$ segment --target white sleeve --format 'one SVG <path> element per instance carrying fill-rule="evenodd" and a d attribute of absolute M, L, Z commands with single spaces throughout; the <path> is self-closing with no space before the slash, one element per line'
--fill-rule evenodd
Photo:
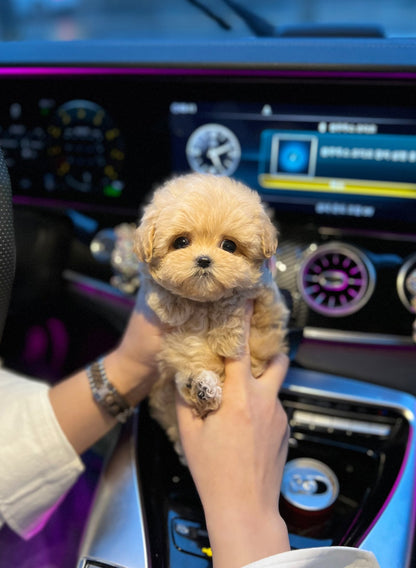
<path fill-rule="evenodd" d="M 85 468 L 61 429 L 49 400 L 48 385 L 38 381 L 25 378 L 0 368 L 0 524 L 7 523 L 11 529 L 25 538 L 29 538 L 43 527 L 57 505 Z"/>
<path fill-rule="evenodd" d="M 379 565 L 374 555 L 370 552 L 347 547 L 325 547 L 321 548 L 304 549 L 282 553 L 252 563 L 242 568 L 379 568 Z"/>

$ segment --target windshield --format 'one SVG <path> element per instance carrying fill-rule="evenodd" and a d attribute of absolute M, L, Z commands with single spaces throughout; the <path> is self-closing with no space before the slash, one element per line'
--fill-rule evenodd
<path fill-rule="evenodd" d="M 275 0 L 200 0 L 0 0 L 0 33 L 2 41 L 51 40 L 66 41 L 96 39 L 126 40 L 155 39 L 215 39 L 304 35 L 392 37 L 415 36 L 416 2 L 409 0 L 293 0 L 286 2 Z"/>

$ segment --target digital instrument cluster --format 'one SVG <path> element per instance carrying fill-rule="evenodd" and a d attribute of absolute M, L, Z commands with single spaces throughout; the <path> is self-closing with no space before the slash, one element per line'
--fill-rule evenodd
<path fill-rule="evenodd" d="M 125 159 L 125 143 L 119 127 L 104 108 L 91 100 L 75 99 L 59 104 L 53 98 L 41 98 L 28 104 L 17 101 L 11 102 L 2 114 L 0 128 L 0 145 L 3 150 L 16 192 L 39 194 L 39 188 L 43 189 L 45 196 L 70 191 L 82 194 L 101 194 L 112 197 L 119 197 L 124 189 L 123 170 Z"/>

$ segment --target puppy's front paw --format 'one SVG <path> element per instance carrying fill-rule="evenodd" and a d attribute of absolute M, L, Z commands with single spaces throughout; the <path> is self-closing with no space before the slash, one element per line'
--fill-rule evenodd
<path fill-rule="evenodd" d="M 197 415 L 204 417 L 211 411 L 218 409 L 221 403 L 222 397 L 222 388 L 219 376 L 212 371 L 205 370 L 194 377 L 188 377 L 184 380 L 184 373 L 177 373 L 176 378 L 176 383 L 183 397 L 194 409 Z"/>

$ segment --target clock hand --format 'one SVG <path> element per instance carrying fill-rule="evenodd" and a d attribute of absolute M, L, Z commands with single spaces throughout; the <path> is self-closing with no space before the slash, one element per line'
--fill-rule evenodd
<path fill-rule="evenodd" d="M 232 149 L 230 142 L 227 142 L 219 146 L 209 149 L 208 154 L 210 153 L 214 153 L 218 155 L 224 154 L 225 153 Z"/>
<path fill-rule="evenodd" d="M 207 156 L 211 161 L 216 169 L 221 172 L 225 170 L 219 156 L 217 152 L 213 151 L 211 151 L 215 149 L 208 150 L 207 155 Z"/>

